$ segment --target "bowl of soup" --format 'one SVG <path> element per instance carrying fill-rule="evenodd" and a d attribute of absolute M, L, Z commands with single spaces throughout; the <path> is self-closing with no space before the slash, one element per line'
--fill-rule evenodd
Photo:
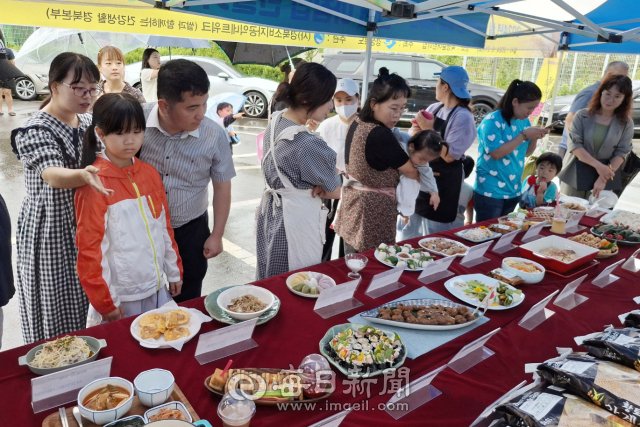
<path fill-rule="evenodd" d="M 120 377 L 108 377 L 91 382 L 81 389 L 78 395 L 78 407 L 81 415 L 96 424 L 103 425 L 118 420 L 127 414 L 132 407 L 134 392 L 134 387 L 132 383 Z"/>

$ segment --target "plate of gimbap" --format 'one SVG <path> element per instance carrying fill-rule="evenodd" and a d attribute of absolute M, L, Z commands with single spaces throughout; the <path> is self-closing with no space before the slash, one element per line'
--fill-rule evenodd
<path fill-rule="evenodd" d="M 414 248 L 409 244 L 401 245 L 388 245 L 382 242 L 377 248 L 374 255 L 377 260 L 388 267 L 397 268 L 405 267 L 408 271 L 422 271 L 428 264 L 434 260 L 434 257 L 420 248 Z"/>
<path fill-rule="evenodd" d="M 371 322 L 398 327 L 422 330 L 449 330 L 467 327 L 473 324 L 485 314 L 482 310 L 472 314 L 474 309 L 465 305 L 442 299 L 414 299 L 390 302 L 360 314 L 361 317 Z"/>
<path fill-rule="evenodd" d="M 397 368 L 403 365 L 407 355 L 406 347 L 399 335 L 393 332 L 386 331 L 367 325 L 347 323 L 335 326 L 328 330 L 320 342 L 320 352 L 341 372 L 350 377 L 371 377 L 383 374 L 384 370 Z"/>

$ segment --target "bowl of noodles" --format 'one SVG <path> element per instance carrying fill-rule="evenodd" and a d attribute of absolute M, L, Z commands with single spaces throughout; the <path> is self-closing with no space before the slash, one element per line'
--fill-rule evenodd
<path fill-rule="evenodd" d="M 46 342 L 31 349 L 26 355 L 19 358 L 19 365 L 23 366 L 26 365 L 34 373 L 38 375 L 45 375 L 63 370 L 93 361 L 97 358 L 101 349 L 107 346 L 106 340 L 85 336 L 65 336 L 54 340 Z"/>

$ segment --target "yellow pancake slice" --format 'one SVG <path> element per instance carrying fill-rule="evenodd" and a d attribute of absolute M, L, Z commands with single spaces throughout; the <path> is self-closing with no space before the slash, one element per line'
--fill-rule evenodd
<path fill-rule="evenodd" d="M 189 329 L 184 327 L 179 327 L 171 328 L 166 330 L 164 334 L 164 337 L 166 341 L 172 341 L 189 336 L 190 334 Z"/>

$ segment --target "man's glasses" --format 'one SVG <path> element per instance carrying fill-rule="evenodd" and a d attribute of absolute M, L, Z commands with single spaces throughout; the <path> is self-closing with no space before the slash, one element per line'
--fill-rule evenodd
<path fill-rule="evenodd" d="M 79 97 L 84 97 L 88 92 L 91 97 L 97 97 L 100 92 L 99 88 L 86 89 L 82 87 L 74 87 L 64 82 L 60 82 L 64 85 L 68 87 L 73 89 L 75 95 Z"/>

